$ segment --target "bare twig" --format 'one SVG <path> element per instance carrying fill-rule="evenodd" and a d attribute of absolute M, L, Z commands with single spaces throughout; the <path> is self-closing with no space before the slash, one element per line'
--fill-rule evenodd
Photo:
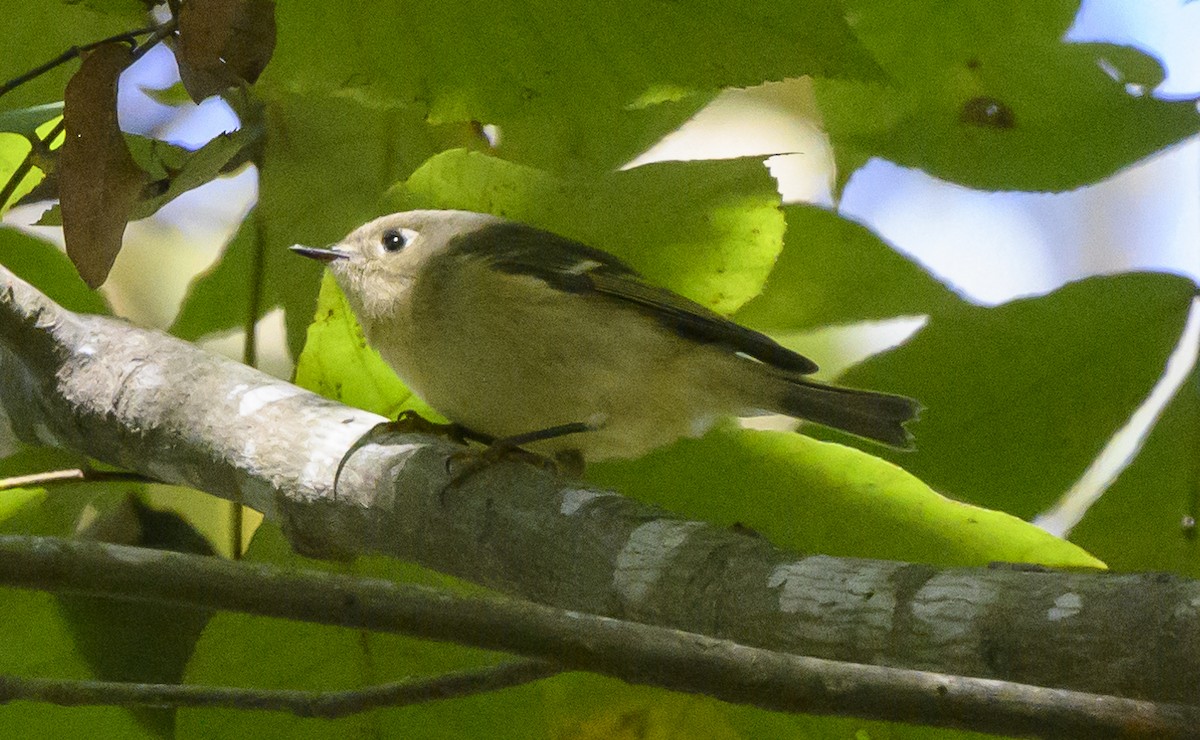
<path fill-rule="evenodd" d="M 152 48 L 162 41 L 174 34 L 177 30 L 178 24 L 176 17 L 172 16 L 169 20 L 154 29 L 153 35 L 148 39 L 134 48 L 132 54 L 132 62 L 135 62 L 143 56 Z"/>
<path fill-rule="evenodd" d="M 464 697 L 521 685 L 554 675 L 560 670 L 547 662 L 520 660 L 483 668 L 454 672 L 427 679 L 415 679 L 343 691 L 316 691 L 249 689 L 191 685 L 151 684 L 85 680 L 31 678 L 0 675 L 0 703 L 18 700 L 35 701 L 63 706 L 103 705 L 133 707 L 213 708 L 287 712 L 298 716 L 334 719 L 380 708 L 393 708 L 431 701 Z"/>
<path fill-rule="evenodd" d="M 0 209 L 6 205 L 21 182 L 33 168 L 34 154 L 34 150 L 32 149 L 20 163 L 0 189 Z"/>
<path fill-rule="evenodd" d="M 103 471 L 76 468 L 48 471 L 0 479 L 0 492 L 23 487 L 44 487 L 57 484 L 72 483 L 112 482 L 155 483 L 160 482 L 138 473 L 122 471 Z"/>
<path fill-rule="evenodd" d="M 4 535 L 0 540 L 0 583 L 14 587 L 217 609 L 407 635 L 514 653 L 531 659 L 552 662 L 568 670 L 588 670 L 640 684 L 705 695 L 777 711 L 846 715 L 1012 734 L 1118 738 L 1131 732 L 1158 737 L 1184 737 L 1200 724 L 1200 709 L 980 679 L 803 657 L 754 648 L 693 633 L 557 609 L 514 599 L 462 595 L 421 586 L 319 572 L 283 570 L 277 567 L 99 543 Z"/>
<path fill-rule="evenodd" d="M 36 155 L 47 149 L 52 142 L 65 130 L 65 118 L 59 120 L 45 136 L 31 141 L 31 149 L 13 172 L 0 190 L 0 208 L 7 204 L 20 183 L 33 167 Z"/>
<path fill-rule="evenodd" d="M 1 96 L 55 68 L 78 57 L 83 53 L 109 43 L 124 41 L 135 47 L 137 37 L 159 31 L 161 26 L 155 25 L 145 27 L 124 32 L 93 42 L 84 45 L 71 47 L 53 59 L 26 72 L 0 85 L 0 96 Z"/>

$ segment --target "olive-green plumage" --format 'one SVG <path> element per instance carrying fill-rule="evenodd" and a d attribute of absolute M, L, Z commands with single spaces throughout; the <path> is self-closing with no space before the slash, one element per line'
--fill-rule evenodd
<path fill-rule="evenodd" d="M 721 417 L 778 411 L 897 447 L 912 446 L 904 423 L 916 417 L 920 405 L 907 397 L 828 386 L 804 377 L 817 369 L 810 360 L 677 294 L 649 283 L 614 256 L 563 237 L 484 214 L 461 211 L 411 211 L 384 216 L 359 228 L 329 250 L 295 247 L 299 253 L 327 261 L 372 344 L 414 392 L 452 421 L 480 434 L 503 438 L 572 423 L 586 423 L 591 430 L 534 443 L 531 449 L 550 454 L 578 451 L 588 461 L 637 456 L 684 436 L 699 436 Z"/>

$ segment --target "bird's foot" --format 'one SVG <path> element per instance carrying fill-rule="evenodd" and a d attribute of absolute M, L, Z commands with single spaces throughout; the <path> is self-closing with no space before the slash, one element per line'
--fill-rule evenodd
<path fill-rule="evenodd" d="M 552 458 L 524 449 L 524 445 L 573 434 L 594 430 L 595 426 L 585 423 L 570 423 L 531 432 L 492 440 L 483 450 L 468 449 L 453 453 L 447 460 L 448 473 L 455 462 L 462 462 L 462 466 L 455 472 L 446 489 L 455 488 L 488 466 L 501 462 L 514 461 L 528 464 L 553 474 L 563 473 L 577 477 L 583 473 L 583 456 L 577 451 L 561 451 Z"/>
<path fill-rule="evenodd" d="M 475 433 L 456 423 L 439 423 L 428 420 L 415 411 L 411 410 L 405 410 L 400 413 L 395 420 L 380 423 L 372 431 L 408 434 L 424 434 L 446 438 L 459 444 L 466 445 L 468 441 L 491 442 L 491 438 Z"/>

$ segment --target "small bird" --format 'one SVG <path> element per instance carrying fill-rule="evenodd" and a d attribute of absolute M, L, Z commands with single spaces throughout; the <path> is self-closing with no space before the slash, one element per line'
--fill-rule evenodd
<path fill-rule="evenodd" d="M 652 284 L 613 255 L 549 232 L 483 213 L 452 210 L 417 210 L 386 215 L 363 225 L 329 248 L 292 247 L 293 252 L 326 262 L 358 318 L 368 340 L 413 392 L 456 424 L 483 438 L 518 441 L 533 453 L 590 461 L 636 457 L 681 438 L 701 435 L 722 417 L 776 412 L 817 423 L 898 448 L 912 448 L 912 438 L 903 425 L 916 417 L 921 406 L 908 397 L 831 386 L 804 377 L 818 369 L 811 360 L 682 296 Z"/>

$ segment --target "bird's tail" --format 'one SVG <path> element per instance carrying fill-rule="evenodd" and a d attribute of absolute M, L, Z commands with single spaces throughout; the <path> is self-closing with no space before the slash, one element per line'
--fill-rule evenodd
<path fill-rule="evenodd" d="M 913 449 L 913 437 L 904 427 L 905 423 L 918 417 L 921 405 L 913 399 L 903 396 L 831 386 L 797 377 L 782 378 L 775 376 L 779 402 L 773 410 L 902 449 Z"/>

